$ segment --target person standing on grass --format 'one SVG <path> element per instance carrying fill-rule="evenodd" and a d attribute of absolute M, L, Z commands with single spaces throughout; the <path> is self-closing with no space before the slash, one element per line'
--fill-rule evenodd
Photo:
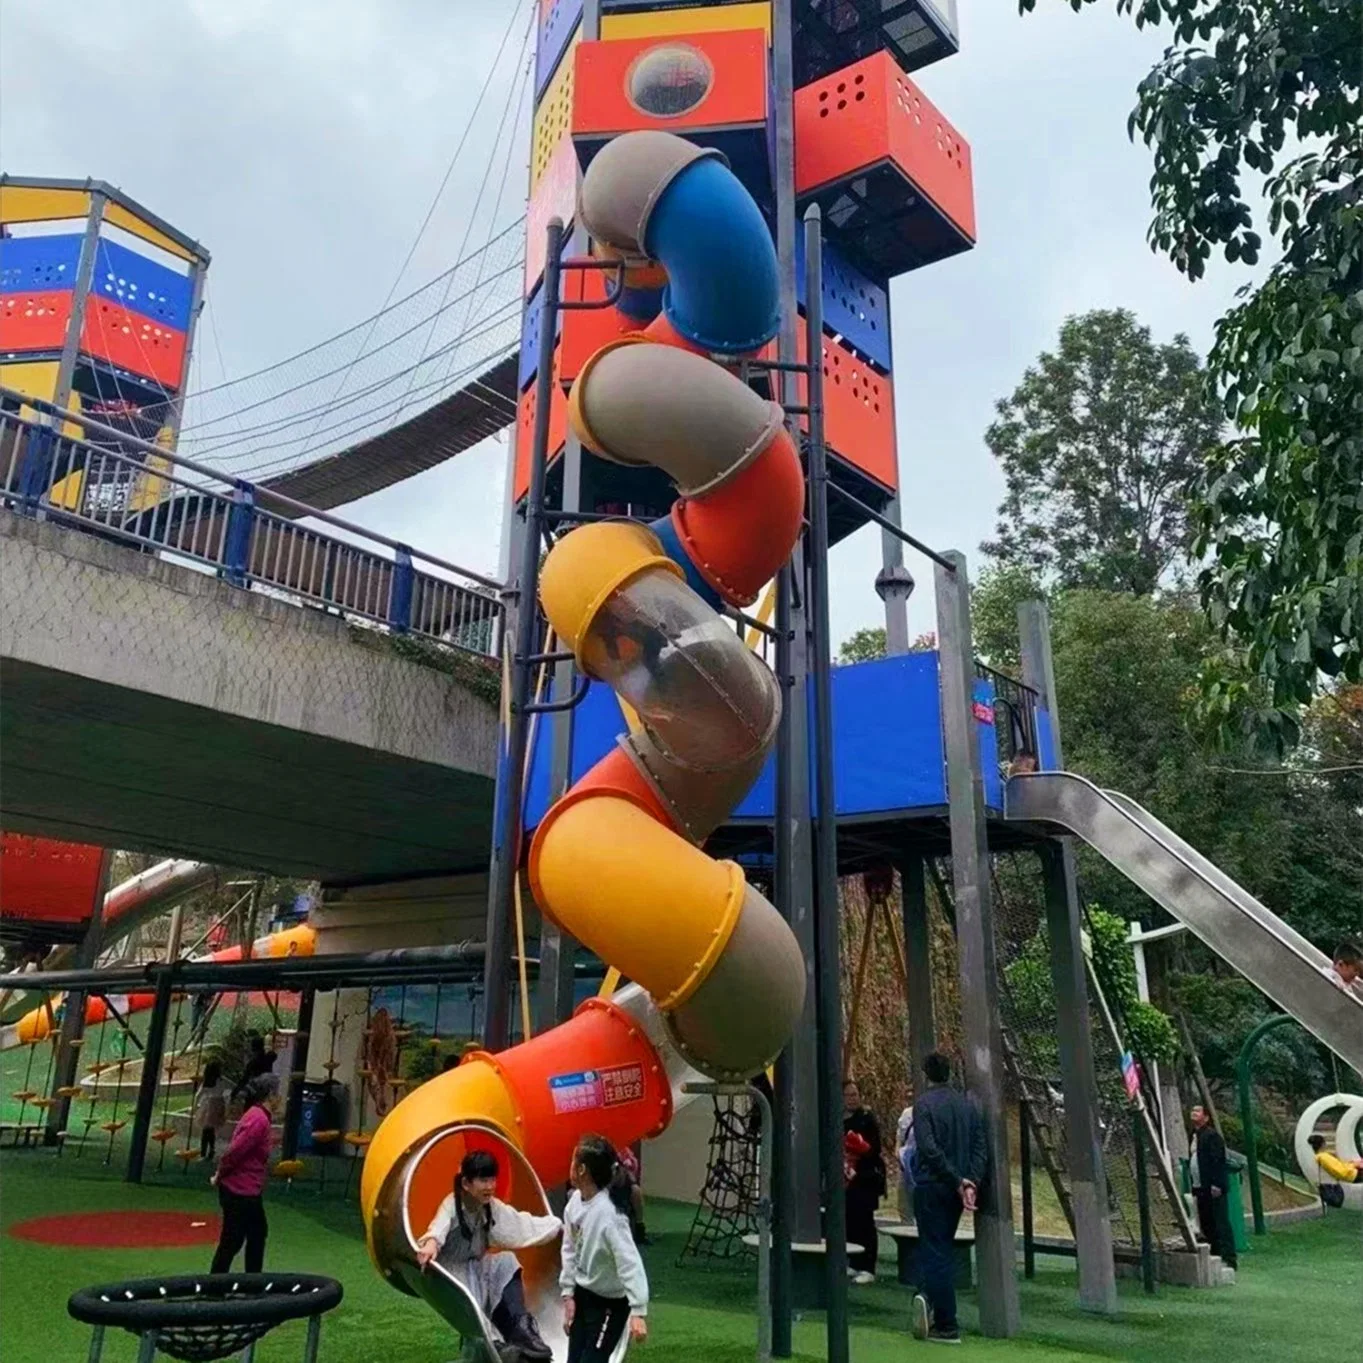
<path fill-rule="evenodd" d="M 565 1208 L 560 1280 L 568 1342 L 567 1363 L 608 1363 L 627 1327 L 631 1341 L 643 1342 L 647 1337 L 648 1280 L 630 1225 L 630 1186 L 627 1173 L 609 1142 L 591 1134 L 580 1139 L 570 1163 L 569 1180 L 575 1190 Z"/>
<path fill-rule="evenodd" d="M 866 1285 L 874 1283 L 878 1252 L 878 1233 L 875 1221 L 875 1212 L 886 1190 L 887 1181 L 880 1128 L 874 1112 L 863 1105 L 857 1082 L 849 1077 L 843 1084 L 845 1160 L 851 1155 L 850 1177 L 845 1188 L 847 1242 L 862 1247 L 849 1258 L 849 1272 L 855 1284 Z"/>
<path fill-rule="evenodd" d="M 195 1116 L 201 1129 L 200 1156 L 206 1160 L 215 1158 L 218 1131 L 225 1123 L 228 1085 L 223 1075 L 221 1063 L 215 1059 L 206 1063 L 195 1102 Z"/>
<path fill-rule="evenodd" d="M 929 1342 L 952 1345 L 961 1341 L 956 1309 L 954 1251 L 956 1233 L 964 1211 L 975 1212 L 979 1190 L 987 1173 L 987 1147 L 983 1119 L 976 1105 L 950 1086 L 951 1068 L 949 1059 L 936 1051 L 926 1057 L 922 1066 L 928 1086 L 914 1104 L 911 1127 L 915 1145 L 911 1156 L 912 1198 L 917 1228 L 922 1291 L 914 1297 L 912 1327 L 915 1337 Z"/>
<path fill-rule="evenodd" d="M 1224 1265 L 1233 1271 L 1237 1269 L 1238 1262 L 1228 1209 L 1229 1172 L 1224 1139 L 1211 1122 L 1209 1113 L 1203 1105 L 1191 1108 L 1190 1118 L 1194 1131 L 1195 1150 L 1192 1182 L 1201 1233 L 1213 1252 L 1220 1257 Z"/>
<path fill-rule="evenodd" d="M 223 1216 L 221 1233 L 209 1272 L 216 1274 L 229 1272 L 236 1254 L 245 1246 L 245 1272 L 255 1274 L 262 1270 L 268 1227 L 263 1201 L 273 1137 L 272 1118 L 273 1095 L 267 1080 L 257 1077 L 247 1084 L 243 1095 L 246 1107 L 210 1181 L 216 1187 Z"/>

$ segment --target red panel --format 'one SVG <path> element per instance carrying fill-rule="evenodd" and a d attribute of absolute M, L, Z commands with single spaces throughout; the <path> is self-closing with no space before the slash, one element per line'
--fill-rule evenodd
<path fill-rule="evenodd" d="M 0 294 L 0 353 L 60 350 L 64 343 L 72 307 L 73 291 L 64 290 Z"/>
<path fill-rule="evenodd" d="M 178 388 L 182 380 L 186 347 L 185 333 L 137 313 L 110 299 L 90 297 L 81 338 L 81 348 L 92 356 L 104 359 L 133 373 L 152 379 L 165 388 Z"/>
<path fill-rule="evenodd" d="M 968 144 L 886 53 L 881 52 L 798 90 L 795 95 L 796 191 L 802 196 L 826 184 L 846 180 L 888 159 L 972 242 L 976 234 L 970 150 Z"/>
<path fill-rule="evenodd" d="M 889 490 L 898 489 L 898 469 L 892 381 L 827 335 L 823 336 L 825 440 L 829 449 Z M 798 352 L 800 363 L 807 359 L 806 331 L 802 325 L 798 331 Z M 807 403 L 807 382 L 800 378 L 800 404 Z M 800 417 L 801 427 L 807 430 L 807 417 Z"/>
<path fill-rule="evenodd" d="M 527 493 L 529 485 L 530 456 L 537 400 L 537 383 L 531 385 L 519 398 L 516 424 L 514 497 L 517 501 Z M 562 343 L 555 352 L 548 443 L 548 462 L 552 463 L 561 451 L 568 433 L 567 399 L 560 381 L 560 367 Z"/>
<path fill-rule="evenodd" d="M 573 136 L 600 138 L 626 131 L 649 128 L 677 131 L 765 125 L 767 114 L 767 38 L 762 29 L 701 33 L 686 36 L 583 42 L 576 48 L 573 123 Z M 651 54 L 670 48 L 682 48 L 699 55 L 698 70 L 708 69 L 710 86 L 690 107 L 669 116 L 656 116 L 631 98 L 630 90 Z"/>
<path fill-rule="evenodd" d="M 103 852 L 102 848 L 8 833 L 0 835 L 0 917 L 75 925 L 89 918 L 100 888 Z"/>
<path fill-rule="evenodd" d="M 613 306 L 600 309 L 564 312 L 560 349 L 560 380 L 565 387 L 570 387 L 589 358 L 604 345 L 625 335 L 642 330 L 644 324 L 624 317 Z M 563 293 L 564 301 L 600 301 L 615 284 L 615 277 L 610 271 L 578 270 L 565 273 Z"/>

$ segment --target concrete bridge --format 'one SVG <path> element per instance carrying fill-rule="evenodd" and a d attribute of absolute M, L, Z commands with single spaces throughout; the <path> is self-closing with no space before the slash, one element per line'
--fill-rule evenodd
<path fill-rule="evenodd" d="M 343 884 L 482 870 L 490 843 L 496 732 L 497 673 L 482 661 L 430 642 L 394 635 L 258 591 L 243 591 L 213 574 L 57 524 L 0 509 L 0 825 L 9 830 L 177 855 Z"/>

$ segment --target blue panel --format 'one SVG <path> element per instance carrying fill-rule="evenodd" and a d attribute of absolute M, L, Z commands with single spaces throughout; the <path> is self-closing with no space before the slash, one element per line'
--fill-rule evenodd
<path fill-rule="evenodd" d="M 189 329 L 192 290 L 189 277 L 169 269 L 118 243 L 101 239 L 98 246 L 94 276 L 91 283 L 91 293 L 115 299 L 129 309 L 182 331 Z"/>
<path fill-rule="evenodd" d="M 1003 787 L 994 714 L 995 692 L 992 680 L 976 678 L 972 694 L 974 703 L 983 778 L 985 804 L 988 809 L 1003 810 Z"/>
<path fill-rule="evenodd" d="M 936 653 L 924 652 L 835 668 L 833 675 L 835 758 L 834 780 L 839 815 L 845 817 L 892 813 L 919 808 L 941 808 L 947 802 L 944 754 L 939 711 L 938 661 Z M 605 685 L 594 683 L 574 714 L 573 779 L 577 780 L 608 752 L 627 727 L 615 696 Z M 538 722 L 526 798 L 526 827 L 534 827 L 543 816 L 548 801 L 552 722 L 547 716 Z M 774 805 L 774 759 L 768 762 L 754 787 L 736 811 L 735 818 L 771 819 Z M 1000 791 L 992 727 L 981 724 L 982 755 L 993 772 L 994 805 Z"/>
<path fill-rule="evenodd" d="M 666 555 L 683 570 L 687 584 L 712 608 L 718 610 L 721 604 L 721 596 L 703 577 L 683 545 L 669 513 L 650 523 L 649 528 L 658 538 Z"/>
<path fill-rule="evenodd" d="M 945 765 L 939 710 L 937 653 L 923 652 L 835 668 L 833 674 L 834 776 L 838 815 L 846 817 L 945 805 L 946 801 Z M 751 792 L 735 812 L 735 818 L 772 818 L 774 809 L 774 760 L 768 762 Z M 813 708 L 811 695 L 810 714 L 812 751 Z"/>
<path fill-rule="evenodd" d="M 583 0 L 554 0 L 539 29 L 536 62 L 535 96 L 537 101 L 549 83 L 583 12 Z"/>
<path fill-rule="evenodd" d="M 542 317 L 542 310 L 540 305 L 541 285 L 537 285 L 524 307 L 518 370 L 518 391 L 524 391 L 536 377 L 538 362 L 538 350 Z M 556 321 L 557 336 L 561 337 L 564 313 L 560 311 Z"/>
<path fill-rule="evenodd" d="M 83 234 L 0 238 L 0 293 L 73 289 L 78 270 Z"/>
<path fill-rule="evenodd" d="M 1038 750 L 1038 765 L 1041 770 L 1057 770 L 1059 766 L 1056 755 L 1055 742 L 1052 718 L 1047 708 L 1038 705 L 1035 710 L 1035 722 Z"/>
<path fill-rule="evenodd" d="M 887 373 L 892 369 L 888 295 L 886 291 L 848 263 L 831 241 L 825 239 L 823 250 L 823 291 L 824 323 L 827 330 L 841 336 L 855 349 Z M 801 308 L 806 302 L 803 231 L 796 234 L 797 256 L 797 296 Z"/>

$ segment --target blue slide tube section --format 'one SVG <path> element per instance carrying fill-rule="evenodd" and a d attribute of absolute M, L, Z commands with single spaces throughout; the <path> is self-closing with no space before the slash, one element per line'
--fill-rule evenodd
<path fill-rule="evenodd" d="M 669 514 L 652 522 L 649 527 L 658 538 L 665 554 L 683 570 L 686 582 L 713 610 L 722 611 L 723 605 L 721 596 L 701 575 L 681 541 Z"/>
<path fill-rule="evenodd" d="M 650 216 L 644 251 L 666 268 L 669 281 L 664 297 L 664 312 L 677 332 L 690 342 L 721 355 L 756 351 L 779 330 L 779 273 L 775 247 L 761 212 L 742 183 L 720 159 L 710 157 L 688 165 L 664 191 Z"/>

